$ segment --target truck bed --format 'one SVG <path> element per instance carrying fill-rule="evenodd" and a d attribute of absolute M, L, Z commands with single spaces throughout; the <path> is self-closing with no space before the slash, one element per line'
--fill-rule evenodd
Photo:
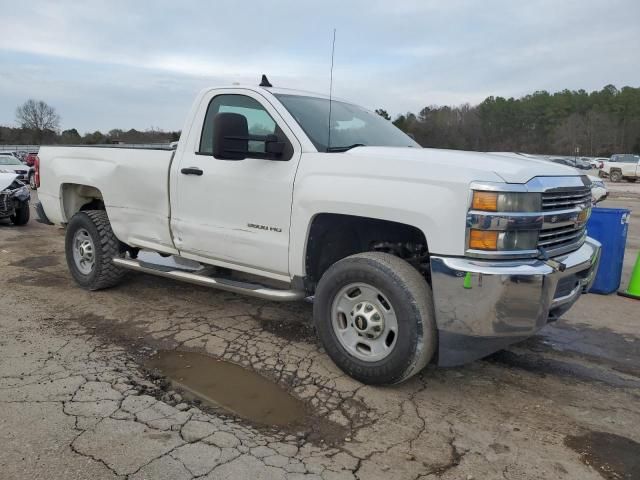
<path fill-rule="evenodd" d="M 173 251 L 169 225 L 170 212 L 169 195 L 169 169 L 174 153 L 172 148 L 115 145 L 111 146 L 44 146 L 39 151 L 41 184 L 38 194 L 46 214 L 53 223 L 65 224 L 80 206 L 65 201 L 65 193 L 74 189 L 94 188 L 99 191 L 109 212 L 109 220 L 116 236 L 129 245 L 152 248 L 162 251 Z"/>

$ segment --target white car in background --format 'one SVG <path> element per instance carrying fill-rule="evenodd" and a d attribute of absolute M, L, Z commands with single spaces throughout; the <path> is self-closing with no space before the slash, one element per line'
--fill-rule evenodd
<path fill-rule="evenodd" d="M 21 226 L 28 224 L 30 216 L 29 204 L 30 198 L 30 192 L 28 186 L 19 179 L 18 175 L 12 172 L 4 172 L 0 169 L 0 219 L 9 219 L 14 225 Z"/>
<path fill-rule="evenodd" d="M 591 188 L 592 196 L 592 200 L 594 204 L 603 200 L 608 196 L 608 191 L 605 184 L 603 179 L 597 177 L 592 175 L 588 176 L 592 183 Z"/>
<path fill-rule="evenodd" d="M 0 153 L 0 171 L 8 173 L 14 173 L 18 175 L 18 179 L 27 183 L 30 183 L 30 178 L 34 171 L 34 169 L 25 164 L 11 153 Z"/>

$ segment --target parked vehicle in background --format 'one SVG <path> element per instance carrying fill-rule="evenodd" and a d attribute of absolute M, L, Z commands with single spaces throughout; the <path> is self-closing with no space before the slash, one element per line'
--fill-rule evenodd
<path fill-rule="evenodd" d="M 600 177 L 609 177 L 612 182 L 619 182 L 624 179 L 631 182 L 635 182 L 640 176 L 640 155 L 634 154 L 615 154 L 607 161 L 603 162 L 603 166 L 599 173 Z"/>
<path fill-rule="evenodd" d="M 575 167 L 576 168 L 583 170 L 591 170 L 592 167 L 590 162 L 586 159 L 581 158 L 577 158 L 572 160 Z"/>
<path fill-rule="evenodd" d="M 558 157 L 550 157 L 548 161 L 582 170 L 589 170 L 592 168 L 589 164 L 578 159 Z"/>
<path fill-rule="evenodd" d="M 25 163 L 31 167 L 35 167 L 35 162 L 38 152 L 30 152 L 26 154 L 24 158 Z"/>
<path fill-rule="evenodd" d="M 29 202 L 30 200 L 30 193 L 26 184 L 19 180 L 18 175 L 11 173 L 7 173 L 0 171 L 0 219 L 9 218 L 13 224 L 19 226 L 25 225 L 29 222 L 30 212 Z"/>
<path fill-rule="evenodd" d="M 591 162 L 592 168 L 597 169 L 602 169 L 604 162 L 609 160 L 608 158 L 604 157 L 598 157 L 591 160 Z"/>
<path fill-rule="evenodd" d="M 587 176 L 591 181 L 592 201 L 594 204 L 603 200 L 607 198 L 608 194 L 608 191 L 605 184 L 604 180 L 598 177 L 591 175 Z"/>
<path fill-rule="evenodd" d="M 11 172 L 18 175 L 19 180 L 29 183 L 30 181 L 30 177 L 35 173 L 35 169 L 25 164 L 13 155 L 8 153 L 0 153 L 0 171 Z"/>
<path fill-rule="evenodd" d="M 402 383 L 433 360 L 444 366 L 461 365 L 524 339 L 566 312 L 592 283 L 599 260 L 600 244 L 587 236 L 586 224 L 592 208 L 589 177 L 563 165 L 517 156 L 423 148 L 388 121 L 373 112 L 344 101 L 330 100 L 324 95 L 275 88 L 235 86 L 202 90 L 189 112 L 177 148 L 43 147 L 39 151 L 41 220 L 66 226 L 65 252 L 72 277 L 83 289 L 98 290 L 118 285 L 127 270 L 135 270 L 270 300 L 289 301 L 313 298 L 315 327 L 326 351 L 343 371 L 366 384 Z M 141 249 L 175 259 L 175 267 L 137 257 Z"/>

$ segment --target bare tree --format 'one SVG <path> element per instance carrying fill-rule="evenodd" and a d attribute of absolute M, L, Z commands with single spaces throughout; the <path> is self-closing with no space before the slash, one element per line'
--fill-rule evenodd
<path fill-rule="evenodd" d="M 36 138 L 40 139 L 45 130 L 57 131 L 60 124 L 60 117 L 57 113 L 54 108 L 41 100 L 30 99 L 16 109 L 16 119 L 18 123 L 22 128 L 32 130 Z"/>

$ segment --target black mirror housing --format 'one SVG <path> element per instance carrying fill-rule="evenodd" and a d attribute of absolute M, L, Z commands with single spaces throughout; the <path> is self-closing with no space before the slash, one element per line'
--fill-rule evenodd
<path fill-rule="evenodd" d="M 268 158 L 276 159 L 280 159 L 284 151 L 285 146 L 285 142 L 280 141 L 278 137 L 274 134 L 270 134 L 265 137 L 265 153 Z"/>
<path fill-rule="evenodd" d="M 228 112 L 223 112 L 215 115 L 213 122 L 213 155 L 216 159 L 237 160 L 242 160 L 246 158 L 248 153 L 248 126 L 246 117 L 240 114 Z"/>

